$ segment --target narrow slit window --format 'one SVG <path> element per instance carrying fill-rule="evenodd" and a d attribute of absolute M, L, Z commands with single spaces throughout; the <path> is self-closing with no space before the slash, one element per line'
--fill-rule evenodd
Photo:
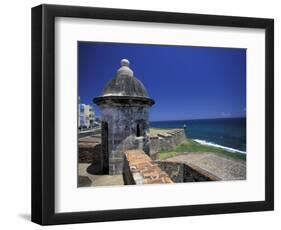
<path fill-rule="evenodd" d="M 141 136 L 140 124 L 137 124 L 136 136 L 139 137 Z"/>

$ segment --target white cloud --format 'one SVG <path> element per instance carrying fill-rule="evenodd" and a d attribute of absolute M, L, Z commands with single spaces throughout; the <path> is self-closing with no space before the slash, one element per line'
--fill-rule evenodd
<path fill-rule="evenodd" d="M 233 114 L 225 112 L 221 112 L 220 115 L 220 116 L 225 117 L 229 117 Z"/>

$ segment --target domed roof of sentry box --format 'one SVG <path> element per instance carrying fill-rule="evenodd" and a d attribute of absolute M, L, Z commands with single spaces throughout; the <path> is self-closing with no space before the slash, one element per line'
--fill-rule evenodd
<path fill-rule="evenodd" d="M 122 59 L 121 62 L 121 67 L 118 69 L 116 77 L 109 81 L 106 85 L 102 93 L 102 96 L 131 96 L 148 97 L 147 91 L 146 90 L 144 86 L 134 75 L 133 71 L 130 69 L 129 64 L 130 64 L 128 60 L 126 59 Z"/>
<path fill-rule="evenodd" d="M 113 79 L 108 82 L 107 83 L 101 95 L 93 100 L 95 101 L 93 102 L 97 103 L 106 99 L 117 99 L 119 100 L 123 98 L 126 99 L 131 99 L 142 100 L 143 102 L 147 101 L 146 102 L 151 105 L 155 103 L 154 102 L 153 100 L 149 98 L 148 94 L 144 86 L 141 81 L 138 80 L 134 75 L 133 71 L 129 68 L 130 62 L 126 59 L 122 59 L 121 62 L 121 67 L 117 70 L 117 74 Z"/>

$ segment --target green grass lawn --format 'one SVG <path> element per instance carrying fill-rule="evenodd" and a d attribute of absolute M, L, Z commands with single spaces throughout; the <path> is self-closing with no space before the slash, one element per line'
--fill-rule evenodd
<path fill-rule="evenodd" d="M 215 153 L 222 154 L 225 156 L 226 156 L 246 161 L 246 154 L 242 154 L 238 152 L 232 152 L 225 150 L 224 149 L 211 146 L 203 145 L 197 142 L 190 139 L 186 139 L 186 141 L 185 141 L 179 145 L 174 149 L 170 151 L 161 151 L 159 154 L 159 158 L 160 160 L 175 156 L 183 153 L 194 152 L 211 152 Z"/>

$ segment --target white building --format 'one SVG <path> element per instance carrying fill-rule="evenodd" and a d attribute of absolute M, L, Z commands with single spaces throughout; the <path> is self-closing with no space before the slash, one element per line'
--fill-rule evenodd
<path fill-rule="evenodd" d="M 78 122 L 78 126 L 80 129 L 91 128 L 92 128 L 94 124 L 95 114 L 95 113 L 92 106 L 90 105 L 84 104 L 80 104 L 79 102 L 78 115 L 79 117 Z"/>

